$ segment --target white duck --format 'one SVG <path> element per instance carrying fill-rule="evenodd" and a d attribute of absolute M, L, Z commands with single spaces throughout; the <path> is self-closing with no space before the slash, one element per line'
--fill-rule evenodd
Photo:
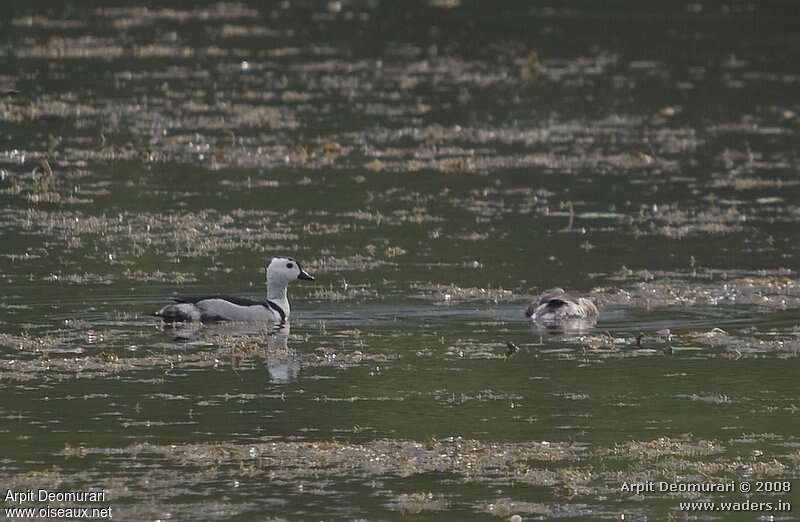
<path fill-rule="evenodd" d="M 203 322 L 224 321 L 259 321 L 268 322 L 282 328 L 287 322 L 290 314 L 290 309 L 287 293 L 288 284 L 296 279 L 313 281 L 314 277 L 304 270 L 298 261 L 290 257 L 274 257 L 266 268 L 267 297 L 261 302 L 245 298 L 222 295 L 180 296 L 173 298 L 173 303 L 165 306 L 154 314 L 166 322 L 199 321 Z"/>

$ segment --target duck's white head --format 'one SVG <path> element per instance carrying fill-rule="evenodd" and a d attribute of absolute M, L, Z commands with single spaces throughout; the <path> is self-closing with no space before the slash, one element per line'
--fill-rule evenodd
<path fill-rule="evenodd" d="M 298 261 L 290 257 L 274 257 L 266 268 L 266 275 L 268 284 L 273 283 L 287 284 L 292 281 L 297 280 L 306 280 L 313 281 L 314 277 L 304 270 Z"/>

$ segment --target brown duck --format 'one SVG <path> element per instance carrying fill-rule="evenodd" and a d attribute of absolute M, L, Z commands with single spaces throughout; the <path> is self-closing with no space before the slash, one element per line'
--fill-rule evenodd
<path fill-rule="evenodd" d="M 584 297 L 568 295 L 562 288 L 557 287 L 546 291 L 530 304 L 526 310 L 525 315 L 533 321 L 552 324 L 572 320 L 595 320 L 598 315 L 598 309 L 591 299 Z"/>

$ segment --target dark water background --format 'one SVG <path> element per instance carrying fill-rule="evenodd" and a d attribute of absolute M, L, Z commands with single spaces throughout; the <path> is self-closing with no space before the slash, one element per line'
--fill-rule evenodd
<path fill-rule="evenodd" d="M 623 482 L 777 482 L 800 487 L 799 242 L 800 10 L 789 2 L 570 3 L 438 2 L 169 3 L 4 2 L 0 10 L 0 489 L 106 490 L 117 520 L 468 520 L 547 519 L 684 520 L 681 500 L 797 501 L 797 492 L 737 494 L 631 494 L 620 489 Z M 316 283 L 292 285 L 292 334 L 276 342 L 253 327 L 207 327 L 179 339 L 148 315 L 174 293 L 221 292 L 261 297 L 264 261 L 277 253 L 294 255 L 317 277 Z M 522 314 L 532 295 L 556 285 L 592 295 L 602 308 L 594 329 L 556 332 L 530 325 Z M 706 520 L 797 520 L 795 512 L 702 513 Z"/>

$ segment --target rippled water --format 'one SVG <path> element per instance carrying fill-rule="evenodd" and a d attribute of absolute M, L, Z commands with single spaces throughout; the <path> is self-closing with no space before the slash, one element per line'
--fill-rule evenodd
<path fill-rule="evenodd" d="M 0 18 L 0 250 L 0 465 L 6 489 L 105 490 L 119 520 L 498 519 L 683 519 L 682 500 L 793 502 L 798 492 L 735 494 L 626 493 L 623 483 L 756 481 L 800 483 L 798 356 L 800 345 L 798 94 L 800 53 L 795 8 L 787 4 L 691 3 L 651 10 L 627 1 L 608 8 L 436 1 L 428 3 L 347 2 L 203 3 L 156 6 L 10 2 Z M 262 297 L 264 260 L 278 253 L 296 256 L 317 280 L 293 285 L 291 333 L 269 338 L 259 326 L 227 325 L 171 330 L 148 315 L 175 293 L 227 293 Z M 532 296 L 555 285 L 591 295 L 602 309 L 596 327 L 554 330 L 529 324 L 523 313 Z M 796 513 L 756 510 L 733 515 L 744 520 L 797 520 Z M 729 521 L 731 513 L 705 511 L 705 518 Z"/>

